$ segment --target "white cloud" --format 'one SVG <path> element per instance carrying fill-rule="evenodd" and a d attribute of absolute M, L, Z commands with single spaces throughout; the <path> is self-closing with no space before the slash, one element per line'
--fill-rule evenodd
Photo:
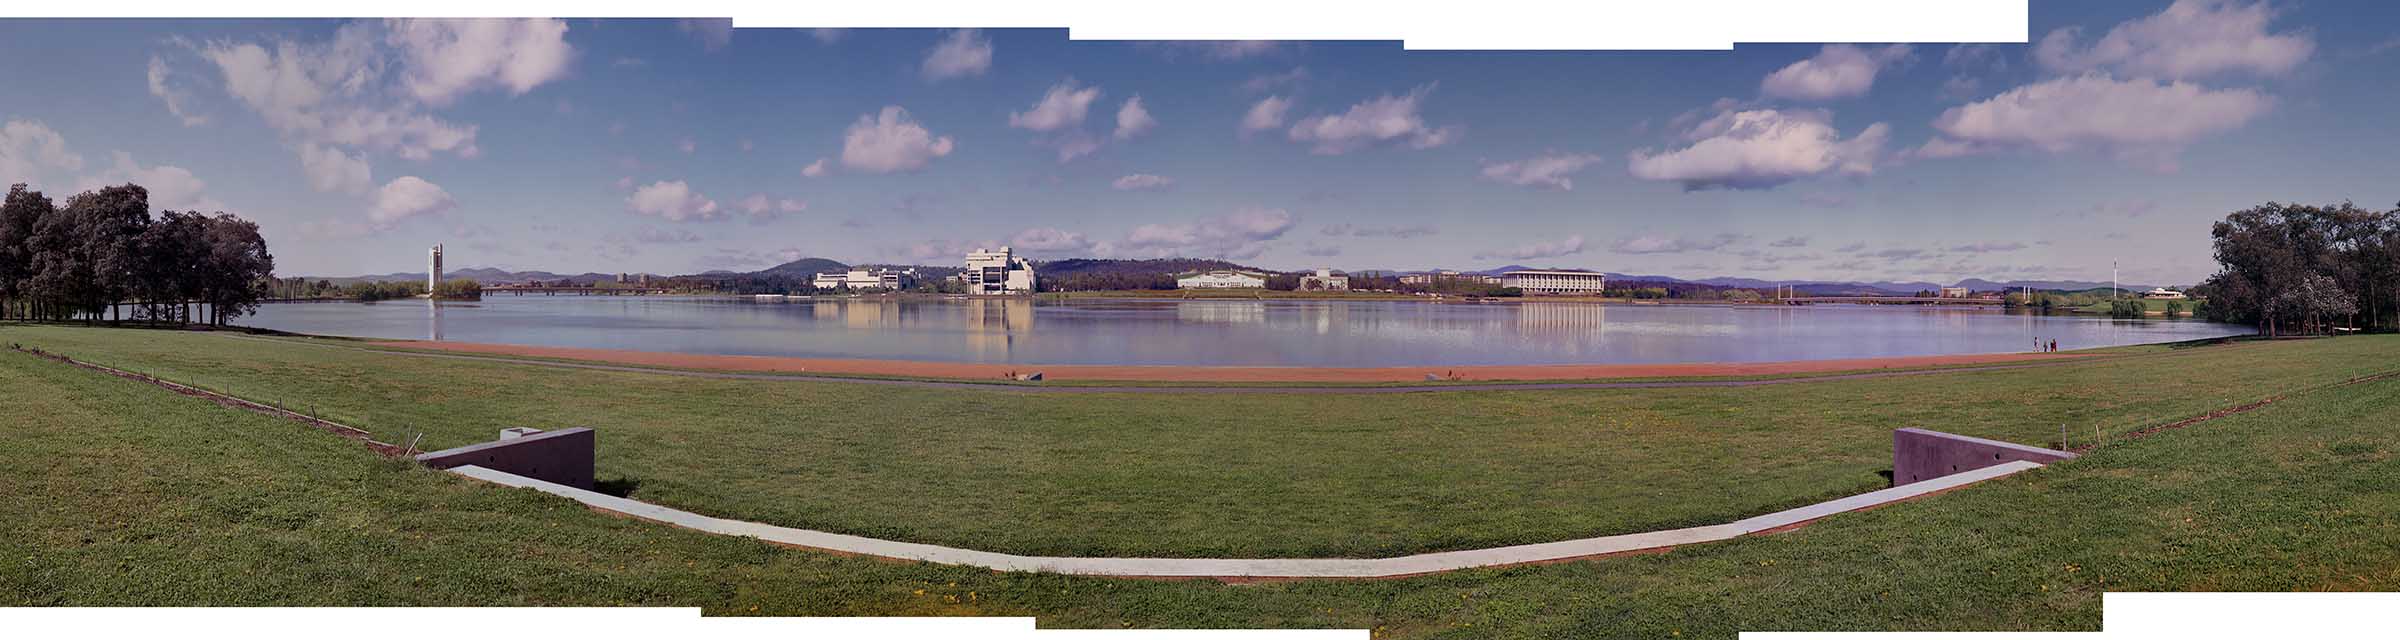
<path fill-rule="evenodd" d="M 12 183 L 19 182 L 38 183 L 40 177 L 53 170 L 66 171 L 80 170 L 83 165 L 83 158 L 69 149 L 61 135 L 38 121 L 22 120 L 10 120 L 0 127 L 0 182 Z"/>
<path fill-rule="evenodd" d="M 2247 4 L 2225 0 L 2179 0 L 2160 13 L 2120 24 L 2087 47 L 2078 46 L 2079 28 L 2061 28 L 2040 39 L 2033 52 L 2036 62 L 2046 69 L 2067 74 L 2103 69 L 2128 76 L 2174 79 L 2194 79 L 2222 73 L 2241 72 L 2270 77 L 2286 73 L 2305 61 L 2314 50 L 2314 39 L 2305 32 L 2267 33 L 2276 11 L 2264 2 Z"/>
<path fill-rule="evenodd" d="M 801 175 L 805 177 L 822 177 L 828 173 L 827 163 L 829 158 L 820 158 L 815 161 L 805 166 L 801 171 Z"/>
<path fill-rule="evenodd" d="M 1905 44 L 1893 45 L 1871 51 L 1847 44 L 1827 45 L 1815 56 L 1791 64 L 1765 77 L 1760 84 L 1760 92 L 1765 96 L 1795 100 L 1821 101 L 1860 96 L 1868 92 L 1880 70 L 1887 65 L 1907 57 L 1911 49 Z"/>
<path fill-rule="evenodd" d="M 1529 159 L 1497 163 L 1484 163 L 1481 174 L 1485 179 L 1512 185 L 1562 190 L 1573 190 L 1571 175 L 1603 160 L 1600 156 L 1585 154 L 1561 153 L 1546 153 Z"/>
<path fill-rule="evenodd" d="M 1051 132 L 1080 125 L 1085 119 L 1092 104 L 1101 95 L 1098 87 L 1080 87 L 1077 82 L 1070 78 L 1050 87 L 1043 97 L 1030 110 L 1023 112 L 1012 112 L 1009 117 L 1009 126 L 1040 132 Z"/>
<path fill-rule="evenodd" d="M 2210 89 L 2180 80 L 2170 84 L 2148 79 L 2118 80 L 2101 73 L 2055 79 L 2015 88 L 1986 100 L 1948 109 L 1932 123 L 1941 135 L 1913 152 L 1921 157 L 1949 157 L 2009 149 L 2031 149 L 2054 153 L 2088 149 L 2110 153 L 2122 159 L 2171 170 L 2175 153 L 2201 137 L 2237 128 L 2272 108 L 2273 98 L 2251 89 Z"/>
<path fill-rule="evenodd" d="M 456 201 L 442 187 L 414 176 L 403 176 L 388 183 L 376 192 L 369 213 L 369 220 L 379 227 L 385 227 L 409 218 L 442 213 L 456 207 Z"/>
<path fill-rule="evenodd" d="M 836 44 L 846 36 L 847 29 L 839 28 L 815 28 L 810 30 L 810 35 L 821 44 Z"/>
<path fill-rule="evenodd" d="M 626 199 L 630 211 L 640 214 L 654 216 L 673 222 L 714 220 L 721 215 L 719 204 L 691 189 L 683 180 L 672 181 L 661 181 L 640 187 Z"/>
<path fill-rule="evenodd" d="M 1611 249 L 1617 253 L 1638 254 L 1678 253 L 1719 249 L 1743 240 L 1744 236 L 1738 234 L 1724 233 L 1706 237 L 1669 236 L 1648 234 L 1623 238 L 1612 245 Z"/>
<path fill-rule="evenodd" d="M 1131 174 L 1115 179 L 1112 184 L 1113 189 L 1124 191 L 1143 190 L 1159 190 L 1172 186 L 1175 182 L 1172 178 L 1151 174 Z"/>
<path fill-rule="evenodd" d="M 562 19 L 530 19 L 399 19 L 387 21 L 388 42 L 398 50 L 404 63 L 404 84 L 413 96 L 430 105 L 444 106 L 470 91 L 486 86 L 500 88 L 519 96 L 540 85 L 564 76 L 576 52 L 563 39 L 569 27 Z"/>
<path fill-rule="evenodd" d="M 921 66 L 921 72 L 928 80 L 935 81 L 960 77 L 980 75 L 988 70 L 992 64 L 993 49 L 989 40 L 982 37 L 980 31 L 972 29 L 951 30 L 928 54 Z"/>
<path fill-rule="evenodd" d="M 1575 234 L 1562 239 L 1541 241 L 1479 252 L 1473 256 L 1478 260 L 1502 259 L 1515 260 L 1526 260 L 1559 257 L 1581 253 L 1585 250 L 1585 239 L 1581 234 Z"/>
<path fill-rule="evenodd" d="M 772 198 L 762 193 L 752 195 L 734 204 L 734 208 L 752 217 L 753 221 L 761 223 L 771 221 L 780 215 L 804 212 L 808 205 L 804 202 L 798 200 L 785 198 L 781 199 Z"/>
<path fill-rule="evenodd" d="M 374 187 L 370 167 L 363 153 L 352 155 L 334 147 L 319 145 L 312 142 L 302 142 L 296 151 L 312 188 L 321 192 L 364 193 Z"/>
<path fill-rule="evenodd" d="M 1832 126 L 1830 114 L 1819 111 L 1784 111 L 1761 109 L 1722 112 L 1684 134 L 1693 144 L 1682 149 L 1661 152 L 1645 149 L 1629 154 L 1629 172 L 1638 179 L 1680 182 L 1686 190 L 1771 188 L 1796 179 L 1831 173 L 1871 175 L 1890 132 L 1887 124 L 1874 123 L 1847 140 Z"/>
<path fill-rule="evenodd" d="M 1404 140 L 1413 148 L 1423 149 L 1442 145 L 1456 137 L 1456 129 L 1452 127 L 1428 127 L 1418 113 L 1419 102 L 1433 89 L 1434 85 L 1424 85 L 1398 96 L 1388 94 L 1354 105 L 1343 114 L 1318 116 L 1301 120 L 1289 129 L 1289 138 L 1294 141 L 1313 144 L 1312 152 L 1324 155 L 1339 154 L 1387 141 Z"/>
<path fill-rule="evenodd" d="M 1325 226 L 1320 229 L 1320 233 L 1327 236 L 1386 237 L 1406 239 L 1438 234 L 1438 229 L 1427 225 L 1389 226 L 1359 226 L 1346 223 Z"/>
<path fill-rule="evenodd" d="M 929 130 L 909 117 L 905 109 L 895 105 L 885 107 L 877 114 L 862 115 L 845 133 L 841 159 L 844 166 L 872 173 L 888 173 L 921 169 L 934 159 L 948 155 L 955 148 L 951 137 L 933 135 Z"/>
<path fill-rule="evenodd" d="M 1242 86 L 1244 91 L 1255 94 L 1286 87 L 1295 86 L 1309 78 L 1309 73 L 1305 67 L 1296 67 L 1287 72 L 1257 75 L 1246 80 Z"/>
<path fill-rule="evenodd" d="M 1288 110 L 1291 105 L 1289 99 L 1281 96 L 1268 96 L 1255 103 L 1245 114 L 1240 124 L 1239 131 L 1245 134 L 1282 127 Z"/>
<path fill-rule="evenodd" d="M 140 166 L 128 152 L 116 151 L 111 154 L 112 165 L 96 174 L 83 178 L 76 187 L 76 191 L 88 191 L 106 186 L 129 183 L 137 184 L 147 189 L 149 202 L 154 209 L 212 212 L 228 209 L 225 204 L 205 195 L 206 183 L 187 169 L 170 165 Z"/>
<path fill-rule="evenodd" d="M 1121 242 L 1100 244 L 1095 247 L 1101 254 L 1146 257 L 1209 257 L 1231 259 L 1251 259 L 1264 252 L 1268 242 L 1281 236 L 1296 224 L 1296 218 L 1282 209 L 1246 208 L 1227 215 L 1205 218 L 1191 223 L 1173 224 L 1146 224 L 1134 227 Z"/>
<path fill-rule="evenodd" d="M 1156 126 L 1157 122 L 1150 114 L 1143 104 L 1140 96 L 1136 95 L 1127 99 L 1121 106 L 1117 113 L 1116 126 L 1113 137 L 1118 140 L 1126 140 L 1147 132 Z"/>
<path fill-rule="evenodd" d="M 681 18 L 676 21 L 679 30 L 694 37 L 702 44 L 704 50 L 713 52 L 721 49 L 729 44 L 734 32 L 733 23 L 730 18 Z"/>
<path fill-rule="evenodd" d="M 161 100 L 170 113 L 174 116 L 185 126 L 198 126 L 207 123 L 207 117 L 186 111 L 185 102 L 191 97 L 188 89 L 175 86 L 176 79 L 161 56 L 153 55 L 149 61 L 146 75 L 147 85 L 150 93 Z"/>
<path fill-rule="evenodd" d="M 1064 231 L 1053 228 L 1034 228 L 1025 230 L 1011 237 L 1008 244 L 1012 249 L 1052 255 L 1075 254 L 1089 252 L 1097 245 L 1082 234 Z"/>

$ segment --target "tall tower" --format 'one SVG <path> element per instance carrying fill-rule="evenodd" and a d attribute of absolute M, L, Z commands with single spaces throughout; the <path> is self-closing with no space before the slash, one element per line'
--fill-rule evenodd
<path fill-rule="evenodd" d="M 438 291 L 438 287 L 443 280 L 444 270 L 443 262 L 444 254 L 442 245 L 438 244 L 430 250 L 429 275 L 427 285 L 427 296 L 432 296 Z"/>

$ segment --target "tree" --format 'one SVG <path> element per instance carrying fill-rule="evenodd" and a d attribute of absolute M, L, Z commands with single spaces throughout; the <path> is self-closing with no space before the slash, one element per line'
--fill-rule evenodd
<path fill-rule="evenodd" d="M 2321 274 L 2309 274 L 2292 287 L 2281 292 L 2273 298 L 2273 310 L 2279 318 L 2298 321 L 2305 332 L 2317 332 L 2324 322 L 2332 317 L 2356 314 L 2356 307 L 2350 296 L 2340 288 L 2332 277 Z"/>
<path fill-rule="evenodd" d="M 83 193 L 69 199 L 65 207 L 37 222 L 34 238 L 33 287 L 37 295 L 47 296 L 62 306 L 52 317 L 65 318 L 65 314 L 82 313 L 93 321 L 114 301 L 121 300 L 132 285 L 138 261 L 135 243 L 149 221 L 146 190 L 137 185 L 127 184 Z"/>
<path fill-rule="evenodd" d="M 24 183 L 11 185 L 4 203 L 0 203 L 0 318 L 29 316 L 35 312 L 29 299 L 33 294 L 30 281 L 34 274 L 33 265 L 35 230 L 42 220 L 54 214 L 55 208 L 50 200 L 39 191 L 30 191 Z M 18 307 L 14 312 L 8 311 L 11 306 Z"/>
<path fill-rule="evenodd" d="M 266 286 L 272 276 L 274 261 L 256 224 L 232 215 L 220 213 L 205 219 L 205 249 L 198 298 L 208 303 L 211 310 L 211 324 L 222 325 L 230 318 L 251 314 L 266 295 Z"/>
<path fill-rule="evenodd" d="M 180 322 L 188 322 L 188 318 L 182 317 L 183 302 L 198 298 L 204 287 L 207 219 L 192 213 L 166 211 L 139 236 L 136 243 L 139 259 L 131 296 L 141 303 L 142 316 L 154 321 L 172 315 Z M 169 313 L 170 305 L 175 313 Z"/>

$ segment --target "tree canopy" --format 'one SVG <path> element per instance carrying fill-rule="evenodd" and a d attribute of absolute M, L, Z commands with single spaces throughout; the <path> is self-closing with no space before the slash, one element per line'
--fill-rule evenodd
<path fill-rule="evenodd" d="M 272 281 L 273 259 L 256 224 L 229 214 L 165 211 L 152 218 L 146 189 L 130 183 L 77 194 L 59 208 L 44 193 L 13 184 L 0 208 L 0 316 L 54 320 L 82 317 L 95 320 L 116 305 L 132 305 L 136 319 L 190 321 L 188 304 L 205 304 L 206 322 L 218 324 L 253 311 Z"/>
<path fill-rule="evenodd" d="M 2211 320 L 2259 325 L 2261 332 L 2274 336 L 2290 327 L 2306 333 L 2326 330 L 2337 320 L 2351 327 L 2392 328 L 2400 317 L 2400 210 L 2372 211 L 2347 203 L 2319 206 L 2271 202 L 2230 214 L 2212 226 L 2215 256 L 2221 268 L 2197 289 L 2210 300 L 2204 309 Z"/>

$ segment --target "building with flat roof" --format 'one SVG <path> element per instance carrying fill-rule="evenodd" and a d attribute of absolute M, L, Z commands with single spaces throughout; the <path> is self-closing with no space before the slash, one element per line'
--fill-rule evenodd
<path fill-rule="evenodd" d="M 1233 270 L 1211 270 L 1177 275 L 1177 288 L 1182 289 L 1217 289 L 1262 288 L 1266 286 L 1267 278 L 1265 274 Z"/>
<path fill-rule="evenodd" d="M 959 276 L 970 294 L 984 295 L 1029 294 L 1036 290 L 1037 282 L 1035 269 L 1028 259 L 1015 257 L 1010 247 L 1004 246 L 996 250 L 978 249 L 966 254 L 965 269 Z"/>
<path fill-rule="evenodd" d="M 814 277 L 811 285 L 817 289 L 880 290 L 902 290 L 913 286 L 916 279 L 914 270 L 868 269 L 852 269 L 846 272 L 817 273 Z"/>
<path fill-rule="evenodd" d="M 1946 298 L 1966 298 L 1970 296 L 1970 290 L 1965 287 L 1942 287 L 1939 291 L 1939 297 Z"/>
<path fill-rule="evenodd" d="M 2167 289 L 2163 288 L 2155 288 L 2142 294 L 2142 297 L 2148 299 L 2162 299 L 2175 300 L 2186 299 L 2187 295 L 2183 292 L 2179 291 Z"/>
<path fill-rule="evenodd" d="M 1349 278 L 1345 275 L 1338 275 L 1329 269 L 1318 269 L 1313 275 L 1303 276 L 1299 281 L 1298 290 L 1307 291 L 1349 291 Z"/>
<path fill-rule="evenodd" d="M 1607 275 L 1598 272 L 1539 270 L 1508 271 L 1499 275 L 1499 284 L 1504 287 L 1515 288 L 1529 294 L 1596 294 L 1606 290 Z"/>

